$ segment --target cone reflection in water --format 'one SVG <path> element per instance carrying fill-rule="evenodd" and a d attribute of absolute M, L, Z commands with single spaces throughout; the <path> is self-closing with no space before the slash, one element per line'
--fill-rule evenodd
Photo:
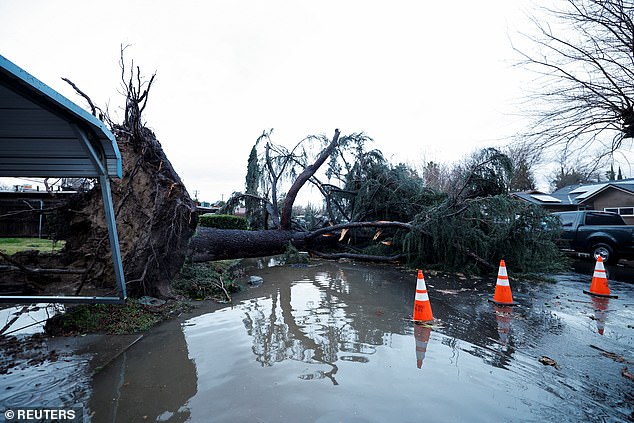
<path fill-rule="evenodd" d="M 422 368 L 422 364 L 425 357 L 426 352 L 432 329 L 430 327 L 416 324 L 414 327 L 414 335 L 416 343 L 416 352 L 417 366 L 420 370 Z"/>
<path fill-rule="evenodd" d="M 511 326 L 513 308 L 510 306 L 501 306 L 496 304 L 494 307 L 496 318 L 498 330 L 499 339 L 502 344 L 505 345 L 507 344 Z"/>
<path fill-rule="evenodd" d="M 598 333 L 602 336 L 604 334 L 605 324 L 607 317 L 607 313 L 610 299 L 603 297 L 591 297 L 594 313 L 594 320 L 596 321 Z"/>
<path fill-rule="evenodd" d="M 516 305 L 513 301 L 512 295 L 510 287 L 509 280 L 506 268 L 505 261 L 501 260 L 500 262 L 494 296 L 492 300 L 495 304 L 502 305 Z"/>
<path fill-rule="evenodd" d="M 598 255 L 589 291 L 584 290 L 583 292 L 590 295 L 602 297 L 615 298 L 619 298 L 616 296 L 612 296 L 608 284 L 607 273 L 604 266 L 602 257 Z"/>
<path fill-rule="evenodd" d="M 415 299 L 413 317 L 414 322 L 425 322 L 433 320 L 433 316 L 425 282 L 422 270 L 418 270 L 417 282 L 415 294 Z"/>

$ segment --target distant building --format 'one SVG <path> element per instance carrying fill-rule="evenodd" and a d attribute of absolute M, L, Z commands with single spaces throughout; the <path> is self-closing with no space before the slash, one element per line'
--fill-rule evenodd
<path fill-rule="evenodd" d="M 634 224 L 634 179 L 623 179 L 625 180 L 607 181 L 602 183 L 588 184 L 580 184 L 563 187 L 549 194 L 534 190 L 530 191 L 513 193 L 512 195 L 523 200 L 539 205 L 552 212 L 579 210 L 598 210 L 619 213 L 627 224 Z"/>

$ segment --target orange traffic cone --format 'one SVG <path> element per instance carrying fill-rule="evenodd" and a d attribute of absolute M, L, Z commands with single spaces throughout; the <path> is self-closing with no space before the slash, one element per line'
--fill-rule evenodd
<path fill-rule="evenodd" d="M 415 325 L 414 330 L 414 335 L 416 343 L 416 350 L 417 366 L 420 370 L 422 368 L 422 364 L 425 357 L 427 347 L 429 339 L 431 334 L 432 328 L 427 326 L 421 325 Z"/>
<path fill-rule="evenodd" d="M 510 289 L 509 280 L 504 260 L 501 260 L 500 262 L 496 285 L 494 296 L 491 301 L 499 305 L 516 305 L 517 303 L 513 302 L 512 294 Z"/>
<path fill-rule="evenodd" d="M 425 282 L 422 270 L 418 270 L 417 285 L 416 287 L 413 320 L 416 322 L 425 322 L 433 320 L 433 316 Z"/>
<path fill-rule="evenodd" d="M 601 297 L 614 298 L 618 298 L 618 296 L 614 296 L 610 294 L 610 290 L 608 286 L 608 281 L 602 257 L 598 255 L 589 291 L 583 290 L 583 292 L 587 294 Z"/>

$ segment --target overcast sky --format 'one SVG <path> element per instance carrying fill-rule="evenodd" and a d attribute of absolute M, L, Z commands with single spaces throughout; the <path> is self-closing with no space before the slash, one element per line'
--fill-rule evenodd
<path fill-rule="evenodd" d="M 373 147 L 382 150 L 387 157 L 416 166 L 427 160 L 450 162 L 459 159 L 479 147 L 498 146 L 509 141 L 523 125 L 515 106 L 522 98 L 526 75 L 513 66 L 518 60 L 510 41 L 520 29 L 526 31 L 526 13 L 532 13 L 523 1 L 493 0 L 478 1 L 458 0 L 448 2 L 348 0 L 310 2 L 306 1 L 230 0 L 172 1 L 0 0 L 0 54 L 83 107 L 87 106 L 60 77 L 71 79 L 100 106 L 109 103 L 112 114 L 121 116 L 119 53 L 121 45 L 130 45 L 126 53 L 147 77 L 157 71 L 145 117 L 191 194 L 198 190 L 200 199 L 213 201 L 243 188 L 248 154 L 257 137 L 267 128 L 274 128 L 273 142 L 291 146 L 309 134 L 331 134 L 339 127 L 343 134 L 363 131 L 376 140 Z"/>

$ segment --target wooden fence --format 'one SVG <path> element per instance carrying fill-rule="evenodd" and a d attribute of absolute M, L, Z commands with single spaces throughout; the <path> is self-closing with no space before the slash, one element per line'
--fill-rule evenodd
<path fill-rule="evenodd" d="M 39 198 L 34 196 L 24 196 L 12 195 L 11 198 L 4 198 L 0 196 L 0 237 L 40 237 L 45 238 L 49 236 L 49 229 L 47 223 L 47 214 L 51 208 L 56 207 L 65 200 L 62 196 L 40 196 Z"/>

